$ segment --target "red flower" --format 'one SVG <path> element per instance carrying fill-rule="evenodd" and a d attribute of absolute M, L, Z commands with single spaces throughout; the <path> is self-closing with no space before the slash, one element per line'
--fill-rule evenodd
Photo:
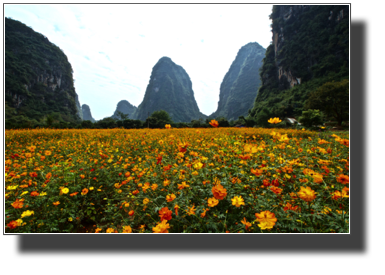
<path fill-rule="evenodd" d="M 34 196 L 32 197 L 37 196 L 40 194 L 36 191 L 32 191 L 34 192 L 31 192 L 30 196 Z"/>
<path fill-rule="evenodd" d="M 271 184 L 274 186 L 278 187 L 279 185 L 278 179 L 273 179 L 275 180 L 272 180 Z"/>
<path fill-rule="evenodd" d="M 18 225 L 19 224 L 15 221 L 12 221 L 6 225 L 11 229 L 13 229 L 17 227 Z"/>
<path fill-rule="evenodd" d="M 268 179 L 264 179 L 263 181 L 263 185 L 267 187 L 270 186 L 270 183 Z"/>
<path fill-rule="evenodd" d="M 131 193 L 134 195 L 135 195 L 139 193 L 139 190 L 136 190 Z"/>
<path fill-rule="evenodd" d="M 32 172 L 28 174 L 31 176 L 29 177 L 37 177 L 38 176 L 36 172 Z"/>
<path fill-rule="evenodd" d="M 157 160 L 157 164 L 156 162 L 157 165 L 161 163 L 162 159 L 162 155 L 160 155 L 156 158 Z"/>

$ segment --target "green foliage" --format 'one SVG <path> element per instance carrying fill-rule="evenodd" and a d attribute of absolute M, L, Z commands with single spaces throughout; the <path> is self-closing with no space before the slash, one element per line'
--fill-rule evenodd
<path fill-rule="evenodd" d="M 268 128 L 270 127 L 270 123 L 269 125 L 268 121 L 272 116 L 272 115 L 269 109 L 265 108 L 263 108 L 256 116 L 255 120 L 258 126 Z"/>
<path fill-rule="evenodd" d="M 314 110 L 310 109 L 302 112 L 302 116 L 300 117 L 299 118 L 299 122 L 305 126 L 305 127 L 309 127 L 309 128 L 313 126 L 322 125 L 323 123 L 323 113 L 318 110 Z"/>
<path fill-rule="evenodd" d="M 349 82 L 348 78 L 338 82 L 328 82 L 324 84 L 315 91 L 311 93 L 307 101 L 306 100 L 305 108 L 318 108 L 325 112 L 329 118 L 334 118 L 337 122 L 340 127 L 342 122 L 349 119 Z"/>

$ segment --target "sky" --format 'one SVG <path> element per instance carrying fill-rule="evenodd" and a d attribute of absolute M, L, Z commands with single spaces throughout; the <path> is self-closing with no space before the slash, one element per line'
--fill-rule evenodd
<path fill-rule="evenodd" d="M 269 16 L 272 10 L 272 4 L 145 4 L 33 4 L 29 5 L 7 4 L 4 7 L 4 16 L 20 21 L 45 36 L 65 53 L 73 69 L 74 84 L 81 105 L 86 104 L 90 107 L 93 118 L 97 120 L 112 116 L 119 101 L 126 100 L 136 107 L 142 102 L 151 75 L 152 69 L 161 57 L 167 56 L 175 63 L 183 67 L 191 79 L 195 98 L 201 112 L 208 115 L 216 111 L 219 99 L 220 85 L 241 47 L 251 42 L 257 42 L 266 49 L 272 40 Z"/>

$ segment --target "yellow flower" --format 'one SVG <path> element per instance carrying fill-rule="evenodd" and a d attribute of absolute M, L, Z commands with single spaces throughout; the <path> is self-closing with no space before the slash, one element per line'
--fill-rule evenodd
<path fill-rule="evenodd" d="M 95 187 L 90 187 L 89 190 L 93 190 L 94 188 Z"/>
<path fill-rule="evenodd" d="M 281 122 L 282 122 L 279 118 L 275 117 L 273 118 L 271 118 L 267 121 L 272 124 L 277 124 Z"/>
<path fill-rule="evenodd" d="M 48 194 L 45 192 L 43 192 L 38 195 L 40 196 L 44 196 Z"/>
<path fill-rule="evenodd" d="M 24 211 L 21 216 L 21 218 L 23 218 L 27 216 L 30 216 L 34 214 L 34 211 L 32 211 L 26 210 L 28 211 Z"/>
<path fill-rule="evenodd" d="M 112 228 L 108 228 L 106 231 L 106 233 L 113 233 L 114 231 L 114 229 Z"/>
<path fill-rule="evenodd" d="M 28 193 L 28 191 L 24 191 L 20 196 L 22 196 Z"/>
<path fill-rule="evenodd" d="M 66 194 L 70 191 L 69 190 L 68 188 L 62 188 L 60 192 L 60 195 L 65 194 Z"/>
<path fill-rule="evenodd" d="M 70 217 L 69 216 L 68 221 L 72 222 L 74 220 L 72 219 L 74 218 Z"/>
<path fill-rule="evenodd" d="M 147 198 L 146 198 L 143 200 L 143 204 L 145 204 L 149 203 L 149 199 Z"/>
<path fill-rule="evenodd" d="M 171 127 L 171 125 L 170 124 L 166 124 L 165 127 L 166 129 L 170 129 Z"/>
<path fill-rule="evenodd" d="M 17 219 L 16 221 L 19 227 L 20 226 L 23 224 L 23 220 L 21 219 Z"/>
<path fill-rule="evenodd" d="M 20 185 L 15 185 L 13 186 L 7 186 L 7 190 L 14 190 Z"/>
<path fill-rule="evenodd" d="M 203 166 L 204 165 L 200 162 L 196 163 L 192 166 L 196 169 L 201 169 Z"/>
<path fill-rule="evenodd" d="M 242 197 L 243 196 L 236 196 L 230 200 L 232 200 L 232 205 L 237 206 L 235 207 L 240 207 L 241 205 L 245 205 L 244 200 Z"/>
<path fill-rule="evenodd" d="M 170 227 L 170 226 L 167 222 L 167 220 L 162 220 L 162 222 L 157 224 L 157 226 L 152 228 L 152 229 L 154 232 L 155 233 L 169 233 L 168 230 Z"/>

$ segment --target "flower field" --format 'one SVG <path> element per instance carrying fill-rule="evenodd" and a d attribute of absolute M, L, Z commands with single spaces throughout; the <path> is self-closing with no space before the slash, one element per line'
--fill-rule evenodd
<path fill-rule="evenodd" d="M 22 130 L 5 130 L 5 233 L 11 233 L 221 233 L 349 233 L 349 138 L 347 133 L 318 132 L 288 129 L 238 128 L 172 129 L 168 125 L 167 129 L 54 130 L 50 129 Z"/>

